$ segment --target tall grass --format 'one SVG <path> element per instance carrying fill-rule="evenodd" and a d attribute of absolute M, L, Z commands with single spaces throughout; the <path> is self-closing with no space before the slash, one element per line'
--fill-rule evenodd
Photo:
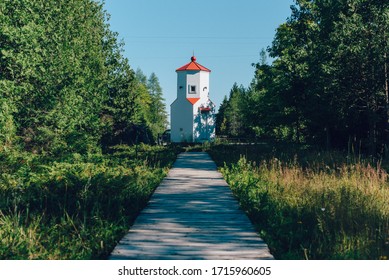
<path fill-rule="evenodd" d="M 248 161 L 241 148 L 238 148 L 240 159 L 235 162 L 226 160 L 221 170 L 236 196 L 270 247 L 276 258 L 285 259 L 387 259 L 389 255 L 389 193 L 388 174 L 379 164 L 347 159 L 334 152 L 330 154 L 304 151 L 302 155 L 296 155 L 287 160 L 280 160 L 275 157 L 271 158 L 267 155 L 265 160 L 257 153 L 257 164 L 253 161 Z M 221 147 L 216 147 L 219 153 L 211 150 L 212 156 L 220 162 L 229 156 L 220 152 Z M 229 153 L 235 160 L 237 155 Z M 253 154 L 249 155 L 254 158 Z"/>
<path fill-rule="evenodd" d="M 165 147 L 157 147 L 139 146 L 135 156 L 134 147 L 123 147 L 114 148 L 113 154 L 105 155 L 98 154 L 82 156 L 77 154 L 71 155 L 59 161 L 27 154 L 14 156 L 12 159 L 4 160 L 0 163 L 5 171 L 0 176 L 0 259 L 101 259 L 107 256 L 144 206 L 155 188 L 166 174 L 169 167 L 174 161 L 178 151 Z"/>

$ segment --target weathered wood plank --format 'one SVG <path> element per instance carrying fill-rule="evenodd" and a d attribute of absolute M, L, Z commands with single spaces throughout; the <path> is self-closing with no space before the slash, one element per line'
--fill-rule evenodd
<path fill-rule="evenodd" d="M 115 248 L 111 254 L 110 259 L 181 259 L 185 260 L 190 259 L 273 259 L 266 244 L 259 237 L 248 218 L 239 206 L 231 191 L 219 172 L 216 171 L 216 166 L 206 153 L 182 153 L 178 158 L 168 175 L 156 190 L 146 207 L 138 217 L 132 227 Z"/>
<path fill-rule="evenodd" d="M 258 244 L 257 240 L 253 240 L 252 238 L 236 238 L 223 240 L 221 243 L 221 237 L 218 239 L 214 238 L 210 239 L 203 235 L 202 235 L 197 238 L 184 237 L 180 236 L 180 240 L 176 240 L 177 236 L 170 239 L 166 237 L 162 238 L 155 238 L 151 240 L 147 240 L 141 239 L 139 240 L 131 238 L 122 240 L 117 246 L 117 248 L 124 246 L 125 247 L 138 246 L 144 249 L 151 248 L 152 246 L 165 247 L 185 247 L 186 249 L 190 249 L 194 247 L 219 248 L 222 247 L 228 251 L 238 248 L 246 250 L 248 244 L 252 248 L 264 248 L 266 245 Z M 212 245 L 209 244 L 212 242 Z"/>

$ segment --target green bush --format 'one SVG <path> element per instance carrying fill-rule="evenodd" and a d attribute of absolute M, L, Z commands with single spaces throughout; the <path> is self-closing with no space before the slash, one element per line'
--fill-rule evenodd
<path fill-rule="evenodd" d="M 11 166 L 10 161 L 1 163 L 8 171 L 0 175 L 0 245 L 0 259 L 93 259 L 106 257 L 131 224 L 139 212 L 144 207 L 155 188 L 166 174 L 176 155 L 176 151 L 166 147 L 149 147 L 143 146 L 142 157 L 131 158 L 132 148 L 121 147 L 123 151 L 119 154 L 114 153 L 109 155 L 93 154 L 86 155 L 74 154 L 64 157 L 65 161 L 52 161 L 48 158 L 33 156 L 26 160 L 15 157 Z M 162 161 L 159 157 L 166 157 Z"/>
<path fill-rule="evenodd" d="M 388 174 L 379 166 L 373 167 L 367 163 L 349 163 L 332 161 L 332 167 L 324 164 L 328 155 L 322 156 L 313 152 L 308 162 L 305 155 L 302 165 L 297 156 L 290 161 L 282 161 L 276 158 L 263 160 L 257 155 L 259 164 L 248 160 L 243 156 L 235 163 L 230 161 L 221 168 L 222 173 L 242 206 L 246 211 L 271 249 L 276 258 L 283 259 L 387 259 L 389 255 L 389 207 L 387 200 L 389 193 Z M 223 155 L 212 152 L 214 158 Z M 231 158 L 236 158 L 236 154 L 231 154 Z"/>

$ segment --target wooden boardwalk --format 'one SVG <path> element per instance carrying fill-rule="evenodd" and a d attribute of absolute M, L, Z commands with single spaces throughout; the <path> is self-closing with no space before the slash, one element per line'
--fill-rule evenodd
<path fill-rule="evenodd" d="M 181 260 L 191 260 L 260 259 L 273 259 L 267 246 L 255 231 L 249 219 L 240 208 L 227 184 L 218 171 L 215 164 L 206 153 L 181 153 L 167 176 L 156 190 L 145 209 L 140 214 L 131 228 L 111 253 L 110 259 L 164 260 L 168 259 Z"/>

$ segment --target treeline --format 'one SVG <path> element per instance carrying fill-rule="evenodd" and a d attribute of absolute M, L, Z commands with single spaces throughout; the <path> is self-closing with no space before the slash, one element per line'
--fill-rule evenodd
<path fill-rule="evenodd" d="M 228 98 L 223 101 L 218 114 L 217 127 L 217 134 L 233 137 L 266 137 L 318 145 L 329 148 L 344 148 L 351 147 L 375 155 L 386 152 L 389 139 L 388 117 L 389 113 L 388 90 L 389 16 L 389 2 L 385 0 L 296 0 L 291 9 L 292 13 L 285 23 L 279 26 L 272 44 L 267 50 L 273 60 L 271 64 L 267 63 L 266 52 L 262 50 L 260 63 L 254 64 L 256 71 L 251 85 L 247 88 L 234 85 Z"/>
<path fill-rule="evenodd" d="M 155 143 L 158 134 L 164 131 L 167 121 L 161 86 L 155 73 L 147 77 L 139 70 L 133 71 L 123 54 L 122 45 L 108 23 L 109 17 L 99 0 L 0 0 L 0 259 L 95 259 L 106 258 L 127 230 L 167 172 L 179 151 L 168 147 L 145 145 Z"/>
<path fill-rule="evenodd" d="M 1 0 L 0 5 L 0 153 L 17 147 L 34 153 L 57 156 L 66 153 L 84 153 L 104 149 L 116 144 L 155 143 L 158 134 L 164 131 L 168 121 L 161 89 L 156 75 L 152 74 L 148 79 L 139 70 L 137 76 L 123 55 L 122 43 L 118 41 L 116 33 L 110 30 L 108 22 L 109 16 L 103 9 L 103 2 L 90 0 L 60 0 L 56 1 L 36 0 Z"/>

